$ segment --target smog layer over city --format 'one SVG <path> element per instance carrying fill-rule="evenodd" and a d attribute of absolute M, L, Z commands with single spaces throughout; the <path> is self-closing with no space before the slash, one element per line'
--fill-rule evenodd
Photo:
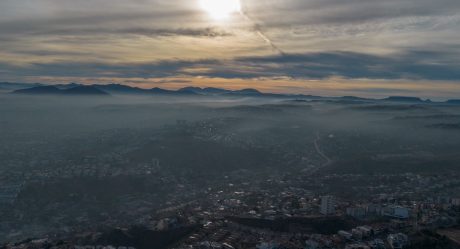
<path fill-rule="evenodd" d="M 391 0 L 370 1 L 304 0 L 170 0 L 105 1 L 101 0 L 2 0 L 0 4 L 0 249 L 368 249 L 460 249 L 460 7 L 459 1 Z"/>

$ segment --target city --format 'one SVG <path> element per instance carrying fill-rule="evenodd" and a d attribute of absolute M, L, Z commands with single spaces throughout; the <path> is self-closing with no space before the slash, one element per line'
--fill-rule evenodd
<path fill-rule="evenodd" d="M 433 128 L 431 116 L 441 113 L 450 122 L 459 118 L 457 106 L 426 103 L 387 102 L 382 104 L 369 100 L 357 100 L 352 104 L 344 104 L 341 99 L 305 99 L 305 101 L 255 97 L 248 101 L 232 96 L 233 102 L 212 108 L 208 101 L 216 101 L 215 97 L 179 97 L 178 104 L 155 103 L 145 97 L 133 97 L 120 104 L 120 96 L 101 101 L 90 98 L 83 104 L 58 99 L 43 101 L 42 97 L 23 96 L 29 101 L 40 101 L 35 110 L 39 118 L 26 116 L 39 127 L 46 127 L 50 119 L 63 108 L 81 113 L 82 121 L 63 119 L 56 130 L 30 131 L 28 126 L 20 127 L 16 122 L 24 122 L 17 113 L 4 116 L 3 130 L 10 131 L 2 134 L 2 149 L 3 167 L 0 175 L 1 237 L 7 248 L 270 248 L 457 248 L 460 231 L 458 227 L 460 208 L 460 176 L 455 167 L 458 154 L 454 145 L 460 142 L 456 130 Z M 89 120 L 96 124 L 101 122 L 100 128 L 87 128 L 83 124 Z M 343 116 L 340 125 L 327 121 Z M 64 101 L 61 105 L 48 106 L 47 102 Z M 361 129 L 371 122 L 376 129 Z M 360 142 L 349 148 L 350 140 Z M 120 122 L 127 115 L 133 119 Z M 433 169 L 440 159 L 443 164 Z M 430 136 L 446 137 L 432 140 Z M 421 130 L 426 136 L 419 137 Z"/>
<path fill-rule="evenodd" d="M 460 249 L 460 0 L 45 0 L 0 0 L 0 249 Z"/>

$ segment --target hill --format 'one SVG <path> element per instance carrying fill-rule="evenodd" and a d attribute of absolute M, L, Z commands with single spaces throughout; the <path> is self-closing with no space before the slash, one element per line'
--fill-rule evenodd
<path fill-rule="evenodd" d="M 449 100 L 445 103 L 449 104 L 460 105 L 460 99 L 452 99 L 450 100 Z"/>
<path fill-rule="evenodd" d="M 228 93 L 232 92 L 229 90 L 218 88 L 214 88 L 210 87 L 206 88 L 194 87 L 186 87 L 181 89 L 178 91 L 185 92 L 192 92 L 197 94 L 206 95 L 219 95 Z"/>
<path fill-rule="evenodd" d="M 79 86 L 67 89 L 60 89 L 55 86 L 37 86 L 39 87 L 34 87 L 30 88 L 17 90 L 12 93 L 16 94 L 39 95 L 106 95 L 104 96 L 109 95 L 109 94 L 93 86 Z"/>
<path fill-rule="evenodd" d="M 115 94 L 146 94 L 148 93 L 146 89 L 145 89 L 118 84 L 113 84 L 103 85 L 99 84 L 97 85 L 93 85 L 99 89 L 108 93 Z"/>
<path fill-rule="evenodd" d="M 50 94 L 52 95 L 57 94 L 61 94 L 62 92 L 63 91 L 54 86 L 38 86 L 36 87 L 28 88 L 24 89 L 16 90 L 12 93 L 19 94 L 39 95 L 46 95 Z"/>
<path fill-rule="evenodd" d="M 61 90 L 61 93 L 69 95 L 108 95 L 108 93 L 101 90 L 96 87 L 92 86 L 78 86 L 76 87 L 70 88 L 65 90 Z"/>
<path fill-rule="evenodd" d="M 419 103 L 423 103 L 426 102 L 417 97 L 413 97 L 399 96 L 391 96 L 382 100 L 384 100 L 384 101 L 401 102 Z"/>

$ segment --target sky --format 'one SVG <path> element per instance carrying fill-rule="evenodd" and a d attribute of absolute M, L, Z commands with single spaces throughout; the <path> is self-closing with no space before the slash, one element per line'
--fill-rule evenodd
<path fill-rule="evenodd" d="M 0 0 L 0 81 L 55 83 L 119 83 L 144 87 L 159 87 L 175 89 L 187 86 L 222 87 L 231 89 L 254 88 L 267 92 L 315 94 L 335 96 L 348 95 L 375 97 L 394 95 L 415 96 L 436 99 L 460 98 L 460 0 L 241 0 L 241 11 L 235 11 L 224 18 L 217 18 L 205 10 L 198 0 Z"/>

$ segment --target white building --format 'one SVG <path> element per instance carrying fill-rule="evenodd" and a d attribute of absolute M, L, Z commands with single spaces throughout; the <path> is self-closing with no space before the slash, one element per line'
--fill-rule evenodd
<path fill-rule="evenodd" d="M 324 215 L 331 215 L 335 214 L 335 204 L 334 200 L 332 196 L 324 196 L 320 198 L 322 199 L 321 200 L 320 213 Z"/>

